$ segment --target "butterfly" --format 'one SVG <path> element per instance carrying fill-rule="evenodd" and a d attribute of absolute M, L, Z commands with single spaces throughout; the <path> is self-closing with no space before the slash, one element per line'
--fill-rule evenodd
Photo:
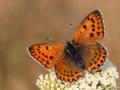
<path fill-rule="evenodd" d="M 103 65 L 106 60 L 107 56 L 107 52 L 105 47 L 97 40 L 101 40 L 104 36 L 104 25 L 102 15 L 100 11 L 101 10 L 95 9 L 97 10 L 92 11 L 80 24 L 76 29 L 74 33 L 71 41 L 66 41 L 66 43 L 62 42 L 56 43 L 41 43 L 32 45 L 28 47 L 28 51 L 30 55 L 33 58 L 39 63 L 40 63 L 47 69 L 49 69 L 54 68 L 56 75 L 60 80 L 65 81 L 71 82 L 76 81 L 85 74 L 85 71 L 88 71 L 89 73 L 93 73 L 94 70 L 98 69 Z"/>

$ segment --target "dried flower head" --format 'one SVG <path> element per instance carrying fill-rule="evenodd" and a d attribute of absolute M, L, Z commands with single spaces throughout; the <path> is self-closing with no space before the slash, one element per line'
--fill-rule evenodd
<path fill-rule="evenodd" d="M 55 75 L 54 71 L 52 71 L 49 73 L 44 75 L 40 75 L 38 79 L 36 80 L 36 84 L 39 89 L 42 90 L 117 90 L 116 81 L 117 78 L 119 78 L 119 76 L 115 66 L 109 61 L 107 61 L 103 66 L 101 70 L 96 71 L 92 74 L 88 73 L 86 70 L 85 75 L 85 76 L 80 78 L 77 82 L 70 83 L 61 81 L 62 80 L 57 79 L 56 75 Z"/>

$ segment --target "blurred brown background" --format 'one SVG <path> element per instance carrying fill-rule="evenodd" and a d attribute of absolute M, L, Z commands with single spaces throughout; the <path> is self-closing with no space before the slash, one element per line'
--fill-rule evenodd
<path fill-rule="evenodd" d="M 36 63 L 32 62 L 32 60 L 28 55 L 27 50 L 26 52 L 26 47 L 31 44 L 45 41 L 46 38 L 49 37 L 53 39 L 55 41 L 59 41 L 64 40 L 71 36 L 74 31 L 75 27 L 79 24 L 81 20 L 93 10 L 98 8 L 102 11 L 105 23 L 106 29 L 106 35 L 102 41 L 107 48 L 108 48 L 109 54 L 109 59 L 116 65 L 119 72 L 120 72 L 120 18 L 120 0 L 0 0 L 0 90 L 37 90 L 35 83 L 36 78 L 39 76 L 44 69 L 39 65 Z M 70 26 L 71 22 L 74 25 Z"/>

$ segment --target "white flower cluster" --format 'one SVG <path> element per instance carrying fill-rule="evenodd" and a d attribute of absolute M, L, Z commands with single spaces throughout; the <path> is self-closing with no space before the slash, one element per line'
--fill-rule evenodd
<path fill-rule="evenodd" d="M 91 74 L 87 72 L 85 72 L 85 76 L 80 78 L 77 82 L 70 83 L 66 82 L 62 82 L 61 80 L 57 79 L 56 75 L 55 75 L 54 71 L 52 71 L 48 74 L 44 75 L 40 75 L 38 79 L 36 80 L 36 84 L 39 89 L 42 90 L 117 90 L 118 87 L 116 85 L 116 79 L 120 77 L 119 76 L 115 66 L 109 61 L 104 64 L 106 65 L 103 65 L 102 70 L 100 70 L 93 73 L 95 74 Z"/>

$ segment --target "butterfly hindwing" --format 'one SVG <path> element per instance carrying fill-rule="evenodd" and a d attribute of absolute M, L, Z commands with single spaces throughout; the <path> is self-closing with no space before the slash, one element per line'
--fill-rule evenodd
<path fill-rule="evenodd" d="M 95 10 L 89 14 L 82 22 L 78 27 L 73 36 L 72 41 L 73 43 L 78 44 L 85 44 L 87 42 L 91 41 L 95 41 L 103 38 L 104 34 L 104 25 L 102 16 L 100 10 Z"/>
<path fill-rule="evenodd" d="M 71 81 L 76 81 L 81 77 L 82 77 L 84 73 L 83 72 L 79 67 L 78 68 L 74 60 L 71 60 L 73 59 L 63 53 L 61 57 L 60 56 L 59 60 L 55 65 L 55 71 L 58 78 L 64 81 L 73 82 Z"/>
<path fill-rule="evenodd" d="M 97 42 L 96 41 L 95 45 L 90 45 L 86 46 L 83 50 L 83 54 L 82 54 L 84 59 L 86 70 L 89 72 L 91 72 L 95 69 L 99 69 L 104 63 L 106 61 L 107 53 L 106 49 L 103 47 L 103 45 Z"/>
<path fill-rule="evenodd" d="M 46 43 L 41 43 L 43 44 L 38 44 L 30 45 L 32 46 L 28 47 L 28 51 L 30 55 L 30 57 L 31 55 L 33 59 L 44 66 L 44 67 L 48 68 L 52 68 L 55 64 L 57 61 L 58 56 L 62 53 L 60 52 L 63 52 L 64 48 L 64 44 L 62 43 L 55 43 L 51 44 L 50 42 L 50 44 Z"/>

